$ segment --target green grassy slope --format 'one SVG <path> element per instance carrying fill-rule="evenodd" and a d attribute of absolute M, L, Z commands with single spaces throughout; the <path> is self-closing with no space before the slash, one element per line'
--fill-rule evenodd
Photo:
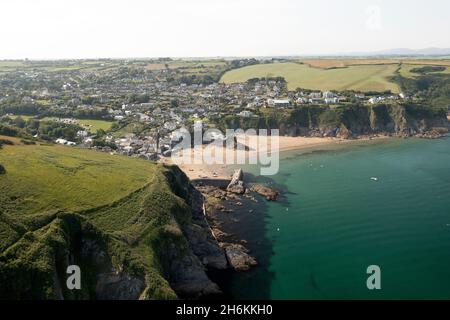
<path fill-rule="evenodd" d="M 0 298 L 30 298 L 34 299 L 73 298 L 95 298 L 97 280 L 101 277 L 120 277 L 120 281 L 127 284 L 127 290 L 118 290 L 125 294 L 134 287 L 136 292 L 132 294 L 113 298 L 126 298 L 169 299 L 177 297 L 165 277 L 161 260 L 169 249 L 175 247 L 180 257 L 189 247 L 179 227 L 190 222 L 190 209 L 183 197 L 188 196 L 176 190 L 183 188 L 177 184 L 184 179 L 176 169 L 140 160 L 97 152 L 59 146 L 31 146 L 15 145 L 3 146 L 0 152 L 0 163 L 6 168 L 6 174 L 0 175 L 0 291 Z M 83 271 L 82 291 L 70 291 L 65 288 L 65 269 L 68 264 L 79 264 Z"/>
<path fill-rule="evenodd" d="M 288 90 L 294 90 L 297 88 L 301 88 L 317 90 L 345 90 L 349 89 L 363 91 L 381 91 L 390 90 L 393 92 L 400 92 L 397 84 L 390 82 L 388 78 L 393 75 L 398 68 L 398 65 L 371 65 L 351 66 L 343 68 L 327 69 L 313 68 L 308 65 L 288 62 L 290 63 L 283 63 L 260 64 L 232 70 L 223 75 L 221 82 L 228 83 L 244 82 L 252 78 L 274 77 L 281 76 L 285 78 L 288 84 Z"/>
<path fill-rule="evenodd" d="M 411 72 L 412 69 L 415 69 L 427 66 L 428 65 L 408 64 L 402 64 L 402 65 L 399 71 L 401 76 L 405 77 L 406 78 L 414 78 L 419 76 L 419 74 Z M 446 67 L 447 68 L 443 71 L 441 72 L 433 72 L 433 74 L 450 74 L 450 67 Z"/>

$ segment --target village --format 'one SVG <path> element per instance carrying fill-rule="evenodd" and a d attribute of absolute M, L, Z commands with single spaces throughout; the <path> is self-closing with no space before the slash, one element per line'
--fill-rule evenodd
<path fill-rule="evenodd" d="M 227 64 L 223 69 L 212 71 L 201 67 L 196 71 L 203 76 L 187 75 L 184 68 L 175 69 L 163 68 L 157 70 L 141 68 L 137 62 L 122 62 L 119 67 L 102 70 L 102 72 L 88 72 L 83 69 L 52 72 L 35 68 L 10 74 L 1 74 L 0 79 L 4 85 L 0 89 L 0 106 L 6 114 L 3 119 L 24 115 L 42 120 L 50 119 L 63 125 L 79 126 L 75 137 L 54 136 L 53 141 L 60 144 L 96 149 L 100 151 L 137 157 L 153 161 L 162 156 L 170 155 L 172 147 L 177 140 L 176 131 L 181 128 L 190 128 L 195 121 L 202 121 L 205 128 L 215 127 L 217 120 L 231 115 L 246 119 L 258 118 L 265 109 L 294 109 L 305 105 L 326 106 L 336 106 L 354 103 L 372 105 L 382 103 L 391 103 L 409 99 L 404 93 L 394 94 L 390 92 L 378 93 L 323 91 L 300 89 L 288 91 L 285 80 L 281 77 L 252 79 L 244 83 L 221 83 L 219 77 L 211 80 L 217 71 L 223 72 L 228 64 L 243 65 L 249 62 L 245 60 Z M 110 122 L 108 130 L 100 130 L 83 124 L 81 120 L 90 118 Z M 38 129 L 34 134 L 37 139 L 40 134 Z"/>

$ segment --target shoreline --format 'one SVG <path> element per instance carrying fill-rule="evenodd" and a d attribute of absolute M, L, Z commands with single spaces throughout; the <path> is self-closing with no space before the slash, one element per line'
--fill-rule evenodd
<path fill-rule="evenodd" d="M 212 164 L 200 163 L 194 163 L 192 155 L 188 155 L 191 163 L 178 162 L 177 157 L 170 157 L 162 158 L 157 162 L 170 165 L 178 165 L 181 169 L 191 181 L 212 180 L 230 180 L 234 170 L 240 166 L 248 165 L 248 157 L 257 153 L 251 150 L 242 151 L 232 150 L 234 158 L 239 154 L 244 156 L 246 160 L 244 164 L 231 163 L 229 164 L 225 163 L 221 164 L 217 163 Z M 348 139 L 332 137 L 299 137 L 279 136 L 279 146 L 274 151 L 281 154 L 292 151 L 297 151 L 324 146 L 337 146 L 366 141 L 381 140 L 392 138 L 391 136 L 380 135 L 376 136 L 363 136 L 353 139 Z M 213 147 L 213 154 L 220 152 L 231 151 L 223 147 Z M 262 151 L 268 152 L 267 146 L 263 146 Z M 193 148 L 187 151 L 192 154 Z M 207 146 L 202 146 L 203 151 Z M 270 149 L 269 154 L 273 151 Z"/>
<path fill-rule="evenodd" d="M 223 270 L 212 270 L 208 273 L 208 277 L 219 286 L 223 296 L 234 298 L 231 282 L 240 280 L 244 273 L 253 272 L 255 268 L 268 272 L 268 257 L 267 252 L 271 251 L 270 242 L 264 238 L 255 239 L 249 236 L 248 228 L 264 230 L 264 218 L 270 199 L 266 198 L 261 194 L 249 187 L 248 181 L 246 181 L 246 191 L 242 194 L 236 194 L 230 189 L 225 188 L 230 180 L 227 174 L 240 167 L 236 164 L 226 165 L 200 165 L 186 164 L 179 167 L 187 174 L 193 185 L 204 197 L 205 216 L 209 224 L 208 227 L 215 240 L 225 253 L 229 266 Z M 334 147 L 350 145 L 354 143 L 367 143 L 371 141 L 381 141 L 396 137 L 384 136 L 365 136 L 355 139 L 296 137 L 280 137 L 279 151 L 281 155 L 288 152 L 325 147 Z M 214 172 L 218 175 L 205 178 L 194 176 L 198 174 L 205 175 L 209 172 Z M 273 189 L 279 194 L 280 190 Z M 280 199 L 274 201 L 284 201 Z"/>

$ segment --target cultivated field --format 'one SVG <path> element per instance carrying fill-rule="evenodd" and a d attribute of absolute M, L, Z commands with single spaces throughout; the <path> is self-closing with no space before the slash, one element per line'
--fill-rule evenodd
<path fill-rule="evenodd" d="M 285 78 L 288 84 L 288 90 L 294 90 L 297 88 L 301 88 L 317 90 L 348 90 L 348 89 L 360 91 L 381 91 L 390 90 L 397 93 L 400 91 L 397 84 L 389 81 L 389 77 L 393 76 L 399 66 L 395 64 L 365 65 L 331 69 L 322 69 L 303 64 L 289 62 L 287 63 L 279 63 L 255 65 L 229 71 L 222 77 L 221 82 L 228 83 L 244 82 L 252 78 L 260 78 L 281 76 Z"/>
<path fill-rule="evenodd" d="M 304 60 L 298 60 L 298 62 L 303 63 L 309 65 L 313 67 L 325 69 L 336 68 L 342 68 L 350 66 L 361 65 L 379 65 L 390 64 L 423 65 L 435 65 L 450 66 L 450 60 L 421 59 L 420 60 L 412 59 L 308 59 Z"/>

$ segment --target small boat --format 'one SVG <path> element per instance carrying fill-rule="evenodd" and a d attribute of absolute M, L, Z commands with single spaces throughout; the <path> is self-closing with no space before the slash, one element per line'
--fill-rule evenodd
<path fill-rule="evenodd" d="M 376 177 L 371 177 L 370 179 L 374 181 L 378 181 L 378 178 Z"/>

